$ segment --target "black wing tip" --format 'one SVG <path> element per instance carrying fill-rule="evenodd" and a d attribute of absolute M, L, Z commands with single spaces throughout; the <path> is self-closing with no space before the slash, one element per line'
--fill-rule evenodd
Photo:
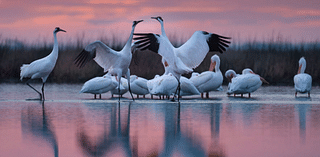
<path fill-rule="evenodd" d="M 141 36 L 153 35 L 153 33 L 135 33 L 132 35 Z"/>
<path fill-rule="evenodd" d="M 207 42 L 209 46 L 210 50 L 208 51 L 217 51 L 221 53 L 222 54 L 225 50 L 226 52 L 226 48 L 228 48 L 230 43 L 232 42 L 228 41 L 229 39 L 230 41 L 231 37 L 227 37 L 212 33 L 208 39 Z M 204 32 L 205 36 L 207 33 L 208 32 Z"/>
<path fill-rule="evenodd" d="M 159 45 L 159 43 L 156 37 L 157 35 L 158 37 L 160 36 L 159 34 L 147 33 L 134 33 L 134 35 L 139 36 L 132 39 L 135 40 L 136 40 L 137 48 L 138 48 L 142 51 L 147 50 L 147 49 L 152 51 L 153 52 L 158 53 Z"/>
<path fill-rule="evenodd" d="M 76 66 L 80 68 L 84 67 L 89 60 L 90 59 L 89 55 L 90 57 L 90 52 L 85 50 L 84 48 L 79 55 L 75 58 L 74 63 Z"/>
<path fill-rule="evenodd" d="M 212 33 L 211 36 L 215 36 L 219 38 L 227 39 L 231 39 L 231 37 L 222 36 L 217 34 Z"/>

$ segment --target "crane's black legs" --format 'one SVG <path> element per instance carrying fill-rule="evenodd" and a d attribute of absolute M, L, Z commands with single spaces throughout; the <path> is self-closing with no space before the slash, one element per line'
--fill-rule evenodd
<path fill-rule="evenodd" d="M 128 83 L 128 89 L 130 93 L 132 99 L 134 102 L 134 98 L 133 95 L 131 91 L 130 82 L 130 70 L 129 68 L 126 74 L 126 76 Z"/>
<path fill-rule="evenodd" d="M 171 101 L 175 101 L 174 98 L 177 93 L 178 93 L 178 101 L 179 103 L 180 95 L 180 88 L 181 90 L 180 85 L 180 81 L 181 80 L 177 79 L 178 83 L 178 85 L 174 95 L 172 99 L 171 100 Z"/>
<path fill-rule="evenodd" d="M 42 94 L 32 86 L 28 83 L 30 82 L 28 80 L 26 84 L 31 88 L 38 93 L 40 98 L 38 99 L 40 100 L 44 100 L 43 93 L 44 88 L 44 84 L 43 82 L 42 90 Z M 36 100 L 37 100 L 37 99 L 36 98 Z"/>
<path fill-rule="evenodd" d="M 134 100 L 134 98 L 132 93 L 131 90 L 130 86 L 130 82 L 128 80 L 128 88 L 131 95 L 133 102 Z"/>
<path fill-rule="evenodd" d="M 120 102 L 120 79 L 117 80 L 119 80 L 119 84 L 118 88 L 119 98 L 118 102 Z"/>
<path fill-rule="evenodd" d="M 43 83 L 42 88 L 42 100 L 45 100 L 44 91 L 44 87 L 45 83 Z"/>

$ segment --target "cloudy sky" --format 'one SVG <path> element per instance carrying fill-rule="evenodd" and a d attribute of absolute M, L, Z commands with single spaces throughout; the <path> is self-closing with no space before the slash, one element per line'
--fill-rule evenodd
<path fill-rule="evenodd" d="M 273 37 L 281 36 L 283 40 L 287 40 L 295 42 L 304 41 L 314 41 L 320 39 L 320 0 L 244 0 L 240 1 L 236 0 L 185 0 L 181 1 L 167 0 L 150 1 L 146 0 L 38 0 L 0 0 L 0 38 L 15 38 L 31 42 L 38 42 L 44 40 L 52 41 L 52 35 L 53 29 L 57 26 L 67 31 L 66 35 L 61 33 L 57 36 L 63 40 L 72 40 L 83 37 L 89 40 L 95 40 L 102 36 L 110 37 L 117 34 L 123 38 L 127 39 L 131 30 L 132 22 L 134 20 L 144 19 L 145 21 L 136 27 L 136 32 L 149 32 L 160 33 L 160 24 L 156 21 L 149 18 L 152 16 L 162 16 L 164 20 L 166 33 L 181 39 L 186 39 L 190 37 L 195 30 L 203 30 L 227 36 L 231 36 L 235 40 L 242 41 L 249 40 L 268 40 Z"/>

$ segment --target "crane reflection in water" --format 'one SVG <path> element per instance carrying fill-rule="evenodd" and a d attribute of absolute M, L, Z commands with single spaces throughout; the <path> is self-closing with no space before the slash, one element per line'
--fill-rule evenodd
<path fill-rule="evenodd" d="M 56 133 L 54 128 L 47 114 L 46 109 L 44 102 L 45 101 L 40 101 L 41 105 L 29 106 L 26 108 L 22 110 L 21 119 L 21 121 L 22 135 L 26 137 L 26 138 L 31 137 L 33 140 L 33 142 L 36 141 L 40 143 L 45 145 L 49 145 L 52 148 L 54 156 L 58 157 L 59 151 Z M 46 156 L 50 153 L 49 151 L 48 154 L 42 154 Z"/>
<path fill-rule="evenodd" d="M 141 108 L 140 104 L 133 105 L 131 101 L 129 104 L 108 104 L 103 110 L 95 108 L 100 112 L 104 112 L 103 123 L 100 128 L 101 132 L 95 134 L 90 127 L 93 125 L 89 123 L 83 118 L 80 120 L 77 135 L 78 144 L 82 151 L 84 153 L 88 156 L 177 156 L 223 156 L 227 156 L 219 142 L 220 118 L 221 104 L 208 104 L 210 108 L 210 126 L 211 136 L 209 148 L 204 144 L 200 137 L 202 135 L 192 132 L 195 129 L 187 125 L 193 119 L 185 115 L 182 120 L 181 103 L 170 104 L 164 103 L 159 105 L 162 107 L 156 112 L 162 112 L 164 115 L 162 131 L 164 132 L 163 136 L 163 140 L 156 144 L 159 147 L 146 150 L 148 151 L 140 150 L 139 152 L 139 148 L 142 149 L 141 145 L 145 145 L 145 143 L 139 143 L 143 141 L 138 135 L 137 131 L 142 131 L 143 126 L 137 126 L 137 117 L 135 117 L 136 112 L 134 111 L 138 105 L 140 110 Z M 87 104 L 87 106 L 92 106 L 97 104 Z M 149 134 L 142 138 L 151 136 Z M 151 138 L 157 138 L 152 135 Z M 154 141 L 160 141 L 155 139 L 154 139 Z"/>

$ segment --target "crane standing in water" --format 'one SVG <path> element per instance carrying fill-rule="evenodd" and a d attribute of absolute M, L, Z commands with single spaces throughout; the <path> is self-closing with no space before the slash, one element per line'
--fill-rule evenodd
<path fill-rule="evenodd" d="M 29 83 L 30 79 L 28 80 L 26 84 L 38 93 L 40 97 L 40 100 L 45 100 L 44 91 L 44 86 L 47 79 L 50 73 L 51 73 L 55 66 L 58 56 L 58 43 L 56 35 L 59 31 L 66 32 L 65 30 L 61 29 L 58 27 L 56 27 L 53 32 L 54 39 L 54 43 L 52 52 L 47 56 L 43 58 L 36 60 L 29 64 L 23 64 L 20 69 L 20 79 L 23 80 L 23 78 L 27 78 L 36 79 L 41 78 L 43 83 L 41 88 L 42 92 L 41 93 L 32 86 Z"/>
<path fill-rule="evenodd" d="M 126 44 L 122 50 L 118 52 L 112 49 L 100 41 L 95 41 L 86 46 L 81 53 L 77 56 L 75 60 L 75 64 L 80 67 L 80 68 L 84 66 L 88 61 L 93 60 L 100 66 L 104 69 L 104 73 L 108 71 L 108 74 L 113 75 L 115 75 L 118 82 L 119 82 L 118 86 L 119 94 L 120 92 L 120 87 L 121 77 L 124 76 L 127 78 L 128 82 L 129 91 L 133 100 L 134 100 L 130 87 L 130 73 L 129 66 L 131 62 L 132 56 L 131 49 L 132 41 L 134 30 L 137 24 L 143 21 L 144 20 L 139 20 L 141 21 L 134 21 L 132 27 L 131 33 L 128 40 Z M 120 98 L 119 96 L 119 100 L 120 102 Z"/>

